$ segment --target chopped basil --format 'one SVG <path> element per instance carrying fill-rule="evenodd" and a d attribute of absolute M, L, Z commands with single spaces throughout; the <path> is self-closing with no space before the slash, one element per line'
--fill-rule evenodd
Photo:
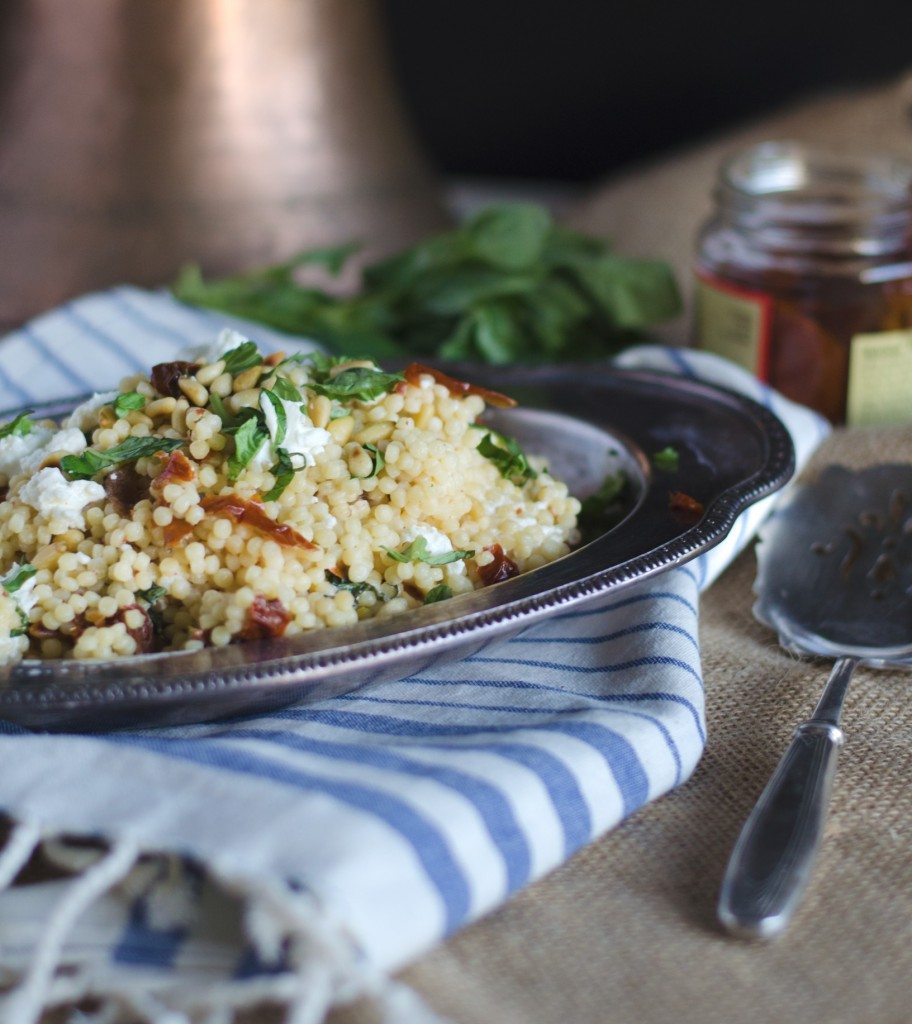
<path fill-rule="evenodd" d="M 271 391 L 264 390 L 260 393 L 269 401 L 273 408 L 276 416 L 276 431 L 274 439 L 274 443 L 277 447 L 284 441 L 287 431 L 287 415 L 282 400 Z"/>
<path fill-rule="evenodd" d="M 90 479 L 99 473 L 102 469 L 124 463 L 132 462 L 160 451 L 171 452 L 182 446 L 185 442 L 179 439 L 152 437 L 134 437 L 129 437 L 119 444 L 105 451 L 89 449 L 80 455 L 67 455 L 60 461 L 60 468 L 70 480 Z"/>
<path fill-rule="evenodd" d="M 423 604 L 427 605 L 450 599 L 454 596 L 452 590 L 447 584 L 439 584 L 428 591 Z"/>
<path fill-rule="evenodd" d="M 388 374 L 379 370 L 362 367 L 352 367 L 341 372 L 331 380 L 324 383 L 312 382 L 308 385 L 314 392 L 334 400 L 343 401 L 355 399 L 362 401 L 370 401 L 386 393 L 396 384 L 404 380 L 403 374 Z"/>
<path fill-rule="evenodd" d="M 302 396 L 296 387 L 286 378 L 277 376 L 273 388 L 270 392 L 287 401 L 301 403 L 303 400 Z"/>
<path fill-rule="evenodd" d="M 319 383 L 324 383 L 329 379 L 331 370 L 341 364 L 351 361 L 357 357 L 344 355 L 336 356 L 331 356 L 318 352 L 299 353 L 291 357 L 286 361 L 309 362 L 311 371 L 311 379 Z"/>
<path fill-rule="evenodd" d="M 222 358 L 225 364 L 225 371 L 234 376 L 251 367 L 262 364 L 263 360 L 254 342 L 248 340 L 227 352 Z"/>
<path fill-rule="evenodd" d="M 243 470 L 257 454 L 269 438 L 269 434 L 261 422 L 260 416 L 255 414 L 247 417 L 240 425 L 233 429 L 235 450 L 228 460 L 228 478 L 233 483 Z"/>
<path fill-rule="evenodd" d="M 385 549 L 388 556 L 395 561 L 404 563 L 411 562 L 423 562 L 429 565 L 438 566 L 469 558 L 474 555 L 474 550 L 456 550 L 439 554 L 431 554 L 428 548 L 427 541 L 423 536 L 419 536 L 400 552 L 389 549 Z"/>
<path fill-rule="evenodd" d="M 0 583 L 5 591 L 10 594 L 17 592 L 30 579 L 36 575 L 37 569 L 28 562 L 18 567 L 18 568 Z"/>
<path fill-rule="evenodd" d="M 113 404 L 114 411 L 118 418 L 123 418 L 127 412 L 139 410 L 144 408 L 146 401 L 145 397 L 136 391 L 118 395 Z"/>
<path fill-rule="evenodd" d="M 30 626 L 30 619 L 26 612 L 22 608 L 17 605 L 16 607 L 16 611 L 20 620 L 21 626 L 19 629 L 11 631 L 10 636 L 13 638 L 20 637 L 26 635 Z"/>
<path fill-rule="evenodd" d="M 371 457 L 372 463 L 372 467 L 370 472 L 363 476 L 353 478 L 360 479 L 367 479 L 377 476 L 386 465 L 383 453 L 374 444 L 367 443 L 361 446 Z"/>
<path fill-rule="evenodd" d="M 679 467 L 680 457 L 678 451 L 671 446 L 666 446 L 664 449 L 653 454 L 652 459 L 653 464 L 657 469 L 667 472 L 675 472 Z"/>
<path fill-rule="evenodd" d="M 476 449 L 480 454 L 495 464 L 502 477 L 519 486 L 529 480 L 537 478 L 537 472 L 531 467 L 525 454 L 514 439 L 488 430 Z M 495 443 L 495 437 L 500 443 Z"/>
<path fill-rule="evenodd" d="M 380 595 L 373 586 L 365 582 L 353 582 L 345 579 L 333 573 L 329 570 L 325 570 L 325 576 L 327 581 L 339 590 L 346 590 L 351 592 L 355 598 L 367 591 L 373 592 L 379 599 Z"/>
<path fill-rule="evenodd" d="M 271 467 L 271 472 L 275 479 L 275 484 L 264 496 L 264 500 L 273 501 L 278 499 L 290 483 L 296 471 L 291 461 L 290 455 L 286 449 L 279 446 L 276 450 L 277 462 Z"/>
<path fill-rule="evenodd" d="M 19 414 L 11 421 L 0 428 L 0 439 L 6 438 L 11 436 L 24 437 L 31 433 L 34 425 L 30 417 L 32 410 L 28 410 Z"/>
<path fill-rule="evenodd" d="M 150 605 L 154 604 L 167 594 L 167 589 L 157 584 L 145 590 L 137 591 L 135 595 Z"/>
<path fill-rule="evenodd" d="M 222 426 L 223 430 L 231 427 L 233 422 L 233 417 L 228 411 L 221 396 L 214 393 L 210 393 L 209 406 L 213 413 L 219 417 L 222 422 Z"/>

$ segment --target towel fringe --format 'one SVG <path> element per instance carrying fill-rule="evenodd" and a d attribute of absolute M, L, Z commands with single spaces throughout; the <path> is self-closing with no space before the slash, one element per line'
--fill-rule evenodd
<path fill-rule="evenodd" d="M 54 862 L 76 871 L 47 921 L 16 987 L 0 1003 L 0 1016 L 5 1024 L 36 1024 L 43 1011 L 92 997 L 100 1005 L 91 1013 L 73 1017 L 80 1024 L 108 1024 L 124 1015 L 143 1024 L 232 1024 L 238 1012 L 269 1002 L 284 1007 L 286 1024 L 321 1024 L 332 1008 L 364 998 L 374 1000 L 382 1024 L 447 1024 L 411 988 L 393 980 L 367 962 L 341 924 L 332 920 L 313 893 L 286 884 L 258 882 L 217 864 L 210 867 L 210 878 L 242 902 L 245 937 L 263 962 L 288 966 L 276 974 L 190 985 L 175 976 L 102 980 L 87 964 L 57 974 L 69 932 L 92 903 L 118 885 L 126 898 L 146 896 L 151 906 L 155 880 L 177 884 L 176 857 L 168 853 L 144 854 L 132 839 L 113 840 L 107 852 L 68 843 L 64 837 L 42 837 L 42 830 L 33 824 L 17 824 L 0 856 L 0 883 L 10 885 L 35 850 L 51 843 Z M 165 919 L 181 913 L 178 901 L 163 901 L 160 910 Z"/>

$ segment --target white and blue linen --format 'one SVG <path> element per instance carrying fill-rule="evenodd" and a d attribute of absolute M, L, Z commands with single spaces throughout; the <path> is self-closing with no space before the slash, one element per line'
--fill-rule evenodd
<path fill-rule="evenodd" d="M 383 980 L 393 971 L 567 859 L 574 851 L 689 777 L 706 743 L 697 624 L 699 594 L 743 547 L 771 506 L 768 498 L 743 515 L 725 543 L 691 563 L 615 594 L 578 605 L 458 663 L 431 665 L 412 678 L 319 703 L 215 725 L 75 736 L 38 734 L 0 723 L 0 806 L 18 826 L 0 859 L 0 885 L 7 885 L 37 843 L 75 870 L 74 878 L 6 891 L 0 896 L 0 969 L 19 982 L 5 1010 L 7 1024 L 33 1022 L 41 1006 L 93 992 L 148 1020 L 177 1022 L 237 1008 L 267 996 L 289 1004 L 300 1021 L 319 1021 L 329 1006 L 369 991 L 378 995 L 390 1022 L 432 1018 L 409 994 Z M 0 343 L 0 409 L 104 389 L 233 323 L 271 350 L 295 345 L 288 337 L 179 304 L 168 296 L 125 287 L 79 299 L 35 320 Z M 766 389 L 740 370 L 704 354 L 648 346 L 625 353 L 618 364 L 686 373 L 745 391 L 769 405 L 790 427 L 801 463 L 827 432 L 823 420 Z M 97 853 L 59 843 L 64 836 L 103 838 L 108 852 Z"/>

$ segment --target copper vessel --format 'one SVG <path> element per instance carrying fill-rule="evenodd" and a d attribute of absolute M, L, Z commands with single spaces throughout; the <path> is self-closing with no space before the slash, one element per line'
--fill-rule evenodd
<path fill-rule="evenodd" d="M 372 0 L 4 0 L 0 7 L 0 322 L 10 324 L 75 294 L 117 282 L 165 284 L 186 261 L 197 261 L 210 273 L 231 271 L 289 255 L 300 248 L 361 238 L 373 253 L 393 250 L 446 221 L 433 181 L 400 112 L 388 69 L 377 12 Z"/>

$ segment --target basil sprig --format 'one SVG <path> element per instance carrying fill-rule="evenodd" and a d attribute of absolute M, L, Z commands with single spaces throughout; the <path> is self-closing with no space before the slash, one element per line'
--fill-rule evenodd
<path fill-rule="evenodd" d="M 7 593 L 13 594 L 20 590 L 23 585 L 37 574 L 37 569 L 29 563 L 22 564 L 11 574 L 0 582 L 0 584 Z"/>
<path fill-rule="evenodd" d="M 19 414 L 11 421 L 0 428 L 0 439 L 6 438 L 11 436 L 24 437 L 28 435 L 32 432 L 34 425 L 30 417 L 33 410 L 28 410 Z"/>
<path fill-rule="evenodd" d="M 326 580 L 338 590 L 346 590 L 351 592 L 355 598 L 368 591 L 372 592 L 379 598 L 380 596 L 377 590 L 371 585 L 365 582 L 353 582 L 345 579 L 335 574 L 329 570 L 325 570 L 325 574 Z"/>
<path fill-rule="evenodd" d="M 224 354 L 222 358 L 225 364 L 225 371 L 234 376 L 254 366 L 262 364 L 263 359 L 255 343 L 248 340 Z"/>
<path fill-rule="evenodd" d="M 133 436 L 126 439 L 119 444 L 105 451 L 89 449 L 80 455 L 67 455 L 60 461 L 60 468 L 70 480 L 79 480 L 90 479 L 107 467 L 135 461 L 159 452 L 172 452 L 183 445 L 184 441 L 178 439 L 154 437 L 139 437 Z"/>
<path fill-rule="evenodd" d="M 282 401 L 273 391 L 263 390 L 261 394 L 271 405 L 275 413 L 277 423 L 275 432 L 274 443 L 277 447 L 281 445 L 285 438 L 287 433 L 287 416 L 285 408 Z"/>
<path fill-rule="evenodd" d="M 275 479 L 275 484 L 264 496 L 264 500 L 273 501 L 279 498 L 291 482 L 296 471 L 288 451 L 284 448 L 278 447 L 276 451 L 277 461 L 271 468 L 271 472 Z"/>
<path fill-rule="evenodd" d="M 269 439 L 269 433 L 262 421 L 262 413 L 256 410 L 244 409 L 245 417 L 240 424 L 227 429 L 225 432 L 233 435 L 234 450 L 227 462 L 229 481 L 234 482 Z"/>
<path fill-rule="evenodd" d="M 118 418 L 123 418 L 127 412 L 140 410 L 144 408 L 146 401 L 145 397 L 136 391 L 131 392 L 118 395 L 113 404 L 114 411 Z"/>
<path fill-rule="evenodd" d="M 272 388 L 272 393 L 287 401 L 300 403 L 304 400 L 298 389 L 285 377 L 277 376 L 274 384 Z"/>
<path fill-rule="evenodd" d="M 528 462 L 528 458 L 514 439 L 489 430 L 482 438 L 477 448 L 478 452 L 496 465 L 501 476 L 519 486 L 529 480 L 537 478 L 537 473 Z M 495 437 L 499 443 L 495 443 Z"/>
<path fill-rule="evenodd" d="M 156 584 L 145 590 L 136 591 L 136 596 L 148 604 L 153 605 L 166 595 L 167 591 L 165 587 Z"/>
<path fill-rule="evenodd" d="M 424 604 L 427 605 L 440 602 L 441 601 L 448 600 L 453 597 L 453 590 L 446 584 L 438 584 L 429 591 L 425 597 Z"/>
<path fill-rule="evenodd" d="M 678 452 L 673 446 L 667 446 L 663 449 L 653 454 L 652 459 L 653 464 L 657 469 L 667 472 L 675 472 L 679 467 L 680 457 Z"/>
<path fill-rule="evenodd" d="M 395 373 L 389 374 L 378 370 L 365 367 L 353 367 L 342 371 L 332 379 L 322 383 L 314 381 L 309 384 L 310 389 L 316 393 L 337 401 L 355 400 L 370 401 L 388 392 L 398 383 L 405 379 L 402 374 Z"/>
<path fill-rule="evenodd" d="M 416 562 L 422 562 L 432 566 L 438 566 L 469 558 L 475 555 L 473 550 L 456 550 L 439 554 L 430 553 L 426 538 L 419 536 L 401 551 L 395 551 L 391 549 L 385 549 L 388 556 L 395 561 L 403 563 Z"/>

